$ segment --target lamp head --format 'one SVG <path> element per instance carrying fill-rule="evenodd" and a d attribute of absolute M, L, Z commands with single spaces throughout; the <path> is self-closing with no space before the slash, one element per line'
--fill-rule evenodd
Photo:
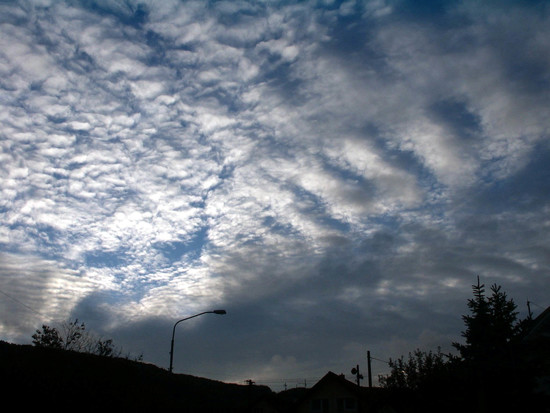
<path fill-rule="evenodd" d="M 226 314 L 226 310 L 220 309 L 218 310 L 211 311 L 213 312 L 213 313 L 222 315 L 225 314 Z"/>

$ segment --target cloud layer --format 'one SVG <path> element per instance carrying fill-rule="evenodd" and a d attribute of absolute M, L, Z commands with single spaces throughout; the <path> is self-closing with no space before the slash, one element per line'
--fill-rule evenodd
<path fill-rule="evenodd" d="M 327 370 L 344 371 L 364 359 L 367 347 L 380 358 L 395 357 L 421 346 L 446 345 L 459 336 L 466 298 L 477 273 L 487 283 L 498 282 L 520 303 L 527 299 L 548 306 L 550 157 L 549 130 L 550 17 L 547 5 L 516 2 L 414 2 L 377 0 L 362 2 L 115 2 L 19 2 L 0 5 L 0 247 L 2 338 L 24 342 L 41 323 L 78 317 L 159 365 L 165 365 L 167 336 L 174 320 L 206 309 L 227 308 L 225 319 L 209 317 L 183 327 L 190 355 L 175 364 L 177 370 L 228 380 L 321 376 Z"/>

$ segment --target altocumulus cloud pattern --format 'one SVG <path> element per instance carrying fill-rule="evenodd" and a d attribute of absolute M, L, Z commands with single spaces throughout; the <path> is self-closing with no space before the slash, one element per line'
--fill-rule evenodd
<path fill-rule="evenodd" d="M 364 360 L 366 349 L 382 360 L 419 348 L 444 346 L 460 338 L 462 312 L 477 274 L 485 284 L 500 283 L 524 312 L 524 300 L 549 306 L 550 86 L 550 20 L 547 2 L 407 1 L 403 0 L 276 2 L 240 1 L 90 1 L 11 1 L 0 5 L 0 289 L 0 339 L 26 343 L 39 325 L 77 317 L 152 363 L 167 367 L 170 327 L 177 318 L 216 308 L 227 308 L 226 317 L 202 317 L 179 327 L 174 370 L 227 380 L 322 376 L 330 369 L 344 372 Z M 380 373 L 387 366 L 374 364 Z"/>

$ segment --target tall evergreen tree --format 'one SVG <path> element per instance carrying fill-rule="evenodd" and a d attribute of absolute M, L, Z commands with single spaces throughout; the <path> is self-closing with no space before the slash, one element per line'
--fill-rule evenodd
<path fill-rule="evenodd" d="M 517 318 L 518 313 L 516 310 L 517 306 L 512 299 L 508 299 L 506 293 L 501 290 L 501 286 L 495 284 L 491 285 L 491 296 L 486 297 L 484 284 L 481 284 L 478 276 L 477 285 L 472 285 L 474 298 L 468 300 L 469 315 L 461 316 L 467 329 L 461 334 L 465 339 L 465 344 L 453 343 L 454 347 L 459 351 L 462 358 L 468 362 L 479 363 L 495 357 L 504 355 L 509 348 L 510 343 L 520 334 L 520 323 Z"/>
<path fill-rule="evenodd" d="M 500 286 L 493 284 L 490 289 L 490 295 L 486 297 L 484 284 L 481 284 L 478 276 L 477 284 L 472 286 L 474 298 L 468 300 L 468 306 L 470 314 L 461 316 L 467 328 L 462 333 L 466 343 L 452 343 L 459 352 L 465 374 L 471 387 L 471 394 L 477 394 L 477 406 L 476 411 L 481 412 L 501 411 L 515 402 L 509 398 L 517 393 L 523 376 L 518 358 L 518 343 L 520 335 L 520 322 L 517 317 L 516 304 L 502 290 Z"/>

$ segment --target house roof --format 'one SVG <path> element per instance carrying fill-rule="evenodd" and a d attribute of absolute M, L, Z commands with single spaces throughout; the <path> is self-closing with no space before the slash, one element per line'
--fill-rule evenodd
<path fill-rule="evenodd" d="M 312 390 L 317 388 L 321 386 L 325 383 L 331 381 L 337 383 L 352 392 L 357 392 L 360 387 L 346 379 L 343 375 L 338 375 L 330 371 L 312 387 Z"/>
<path fill-rule="evenodd" d="M 526 340 L 533 340 L 541 338 L 550 339 L 550 306 L 540 314 L 534 319 L 527 333 L 524 338 Z"/>
<path fill-rule="evenodd" d="M 362 387 L 348 380 L 342 375 L 338 375 L 331 371 L 330 371 L 311 388 L 305 393 L 297 404 L 300 404 L 314 396 L 324 385 L 331 383 L 341 387 L 359 399 L 367 406 L 395 405 L 397 400 L 404 400 L 404 397 L 396 397 L 396 391 L 384 388 L 376 387 Z"/>

